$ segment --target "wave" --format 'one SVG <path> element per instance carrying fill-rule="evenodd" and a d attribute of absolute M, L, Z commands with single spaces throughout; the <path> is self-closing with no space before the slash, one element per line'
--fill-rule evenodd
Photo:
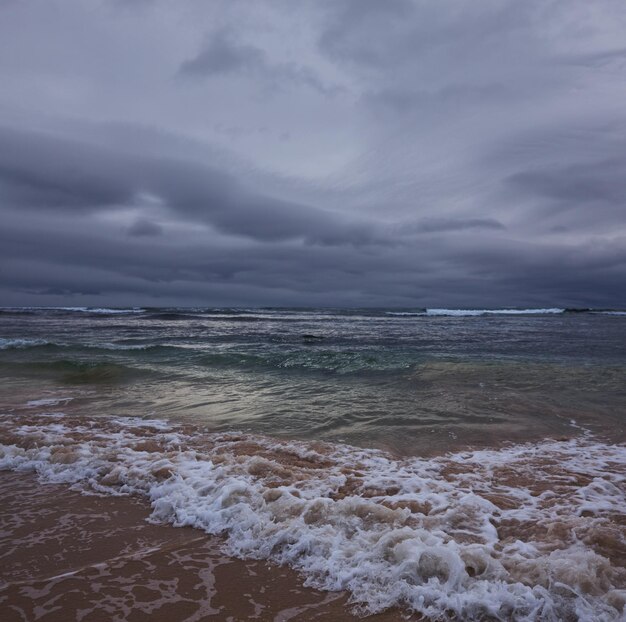
<path fill-rule="evenodd" d="M 67 384 L 117 384 L 130 381 L 139 376 L 146 375 L 147 370 L 111 362 L 87 362 L 64 359 L 52 361 L 40 361 L 11 363 L 9 369 L 19 369 L 22 373 L 45 374 L 50 374 Z"/>
<path fill-rule="evenodd" d="M 43 313 L 64 314 L 78 314 L 104 316 L 111 315 L 137 315 L 150 320 L 172 321 L 190 319 L 249 322 L 262 321 L 278 322 L 304 320 L 330 321 L 343 317 L 370 319 L 376 320 L 380 318 L 436 316 L 468 317 L 488 315 L 541 315 L 587 313 L 614 315 L 626 315 L 626 311 L 617 309 L 567 308 L 520 308 L 474 309 L 425 308 L 388 310 L 371 308 L 340 309 L 286 308 L 211 308 L 185 307 L 143 308 L 139 307 L 125 308 L 90 307 L 0 307 L 0 314 L 39 314 Z"/>
<path fill-rule="evenodd" d="M 193 319 L 198 319 L 198 315 L 191 312 L 177 312 L 170 311 L 166 312 L 153 312 L 145 317 L 150 320 L 171 321 Z"/>
<path fill-rule="evenodd" d="M 463 317 L 472 317 L 490 315 L 539 315 L 560 314 L 564 313 L 567 309 L 559 308 L 540 308 L 518 309 L 458 309 L 428 308 L 428 309 L 413 311 L 387 311 L 386 315 L 399 317 L 438 316 Z"/>
<path fill-rule="evenodd" d="M 48 341 L 41 339 L 13 338 L 12 339 L 0 338 L 0 350 L 25 349 L 29 348 L 45 346 L 49 344 Z"/>
<path fill-rule="evenodd" d="M 86 307 L 62 307 L 58 310 L 73 312 L 114 315 L 115 314 L 130 314 L 143 313 L 145 309 L 139 308 L 108 308 Z"/>
<path fill-rule="evenodd" d="M 362 372 L 386 372 L 407 370 L 422 361 L 418 354 L 398 354 L 387 351 L 347 351 L 325 350 L 316 348 L 315 350 L 305 349 L 301 350 L 268 352 L 260 354 L 240 352 L 212 352 L 201 355 L 198 360 L 200 364 L 210 367 L 236 367 L 252 369 L 271 369 L 320 372 L 340 374 L 350 374 Z M 305 343 L 316 344 L 320 339 L 303 338 Z"/>
<path fill-rule="evenodd" d="M 143 496 L 152 506 L 151 521 L 193 527 L 224 536 L 226 551 L 232 555 L 287 564 L 301 572 L 310 586 L 325 590 L 347 590 L 362 613 L 374 613 L 396 606 L 434 619 L 555 621 L 568 619 L 602 622 L 618 619 L 626 599 L 623 545 L 625 504 L 626 448 L 600 442 L 587 435 L 577 439 L 511 446 L 495 450 L 469 451 L 431 459 L 397 459 L 383 452 L 338 445 L 275 440 L 253 435 L 211 434 L 154 420 L 124 418 L 92 420 L 71 416 L 20 417 L 0 417 L 0 468 L 36 472 L 44 482 L 64 483 L 101 494 Z"/>
<path fill-rule="evenodd" d="M 562 314 L 565 310 L 561 308 L 547 308 L 525 309 L 439 309 L 429 309 L 425 313 L 430 316 L 471 316 L 494 315 L 529 315 Z"/>
<path fill-rule="evenodd" d="M 83 366 L 85 370 L 90 370 L 93 365 L 106 363 L 98 362 L 86 363 L 68 360 L 70 356 L 104 356 L 117 354 L 144 360 L 154 354 L 164 354 L 181 363 L 217 369 L 267 370 L 304 371 L 339 374 L 350 374 L 362 372 L 377 372 L 406 371 L 424 360 L 417 354 L 381 350 L 345 351 L 319 348 L 325 339 L 318 335 L 301 335 L 302 349 L 275 349 L 258 352 L 207 348 L 205 344 L 154 344 L 86 343 L 78 344 L 19 339 L 0 342 L 0 350 L 29 350 L 64 357 L 55 361 L 20 363 L 22 367 L 30 365 L 36 369 L 65 370 L 71 365 Z"/>
<path fill-rule="evenodd" d="M 129 308 L 84 307 L 58 307 L 46 306 L 42 307 L 32 306 L 30 307 L 4 307 L 0 310 L 4 313 L 24 313 L 29 314 L 41 312 L 76 313 L 83 313 L 99 315 L 136 314 L 145 312 L 145 309 L 137 307 Z"/>
<path fill-rule="evenodd" d="M 28 339 L 24 338 L 6 339 L 0 339 L 0 350 L 23 350 L 27 349 L 48 350 L 74 350 L 79 351 L 83 350 L 120 351 L 145 351 L 165 349 L 175 349 L 179 346 L 166 344 L 135 344 L 108 342 L 84 343 L 58 342 L 49 341 L 42 339 Z"/>
<path fill-rule="evenodd" d="M 51 342 L 43 340 L 16 339 L 0 341 L 0 350 L 24 349 L 40 350 L 44 352 L 61 352 L 63 356 L 68 356 L 70 352 L 80 353 L 86 351 L 95 354 L 99 352 L 104 354 L 115 352 L 131 355 L 135 352 L 137 355 L 164 352 L 180 357 L 190 364 L 196 364 L 204 367 L 221 368 L 304 370 L 345 374 L 367 371 L 398 371 L 407 370 L 422 360 L 419 355 L 380 350 L 346 351 L 319 348 L 324 339 L 321 335 L 303 334 L 300 341 L 307 348 L 297 349 L 276 349 L 260 352 L 248 351 L 207 349 L 205 344 L 136 344 L 104 342 L 100 343 L 81 343 Z M 44 365 L 50 368 L 65 369 L 69 365 L 81 365 L 90 370 L 92 364 L 74 362 L 64 359 L 54 362 L 31 363 L 40 367 Z"/>

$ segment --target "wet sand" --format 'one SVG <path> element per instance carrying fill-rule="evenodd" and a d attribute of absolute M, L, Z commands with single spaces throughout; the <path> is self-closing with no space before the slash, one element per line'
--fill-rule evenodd
<path fill-rule="evenodd" d="M 274 566 L 262 561 L 244 561 L 223 556 L 219 539 L 192 528 L 176 528 L 146 523 L 149 512 L 147 504 L 135 498 L 86 495 L 55 484 L 40 484 L 34 475 L 0 471 L 0 619 L 4 622 L 122 622 L 183 622 L 198 622 L 206 620 L 319 621 L 358 620 L 344 592 L 322 592 L 304 587 L 297 573 L 287 568 Z M 396 611 L 367 617 L 370 622 L 391 622 L 410 619 Z"/>

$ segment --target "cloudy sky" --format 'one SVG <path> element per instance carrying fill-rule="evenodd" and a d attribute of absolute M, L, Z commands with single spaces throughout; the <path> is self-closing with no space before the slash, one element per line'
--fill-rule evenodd
<path fill-rule="evenodd" d="M 620 0 L 167 0 L 0 0 L 0 305 L 155 305 L 508 306 L 626 306 L 626 2 Z"/>

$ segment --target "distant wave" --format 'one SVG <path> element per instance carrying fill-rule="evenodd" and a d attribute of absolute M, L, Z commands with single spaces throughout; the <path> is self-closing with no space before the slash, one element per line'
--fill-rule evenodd
<path fill-rule="evenodd" d="M 576 439 L 507 446 L 499 449 L 463 452 L 429 459 L 398 459 L 384 452 L 341 445 L 285 441 L 244 434 L 207 434 L 198 429 L 170 427 L 162 420 L 84 418 L 51 414 L 39 417 L 31 414 L 16 425 L 15 415 L 0 417 L 0 469 L 34 472 L 44 481 L 112 495 L 133 494 L 151 503 L 151 521 L 197 528 L 224 537 L 225 552 L 241 558 L 265 559 L 298 570 L 312 587 L 330 591 L 347 590 L 365 613 L 376 613 L 395 606 L 436 620 L 498 620 L 607 622 L 621 619 L 624 573 L 619 556 L 621 520 L 626 511 L 623 489 L 626 473 L 626 447 L 605 444 L 586 434 Z"/>
<path fill-rule="evenodd" d="M 110 308 L 106 307 L 40 307 L 30 306 L 28 307 L 0 307 L 0 314 L 20 314 L 71 313 L 90 315 L 136 315 L 153 320 L 172 320 L 195 319 L 234 321 L 295 321 L 304 319 L 329 320 L 339 317 L 369 318 L 392 317 L 449 316 L 457 317 L 491 315 L 536 315 L 588 313 L 612 315 L 626 315 L 626 311 L 621 309 L 567 308 L 497 308 L 491 309 L 445 308 L 384 309 L 378 308 L 328 308 L 324 309 L 266 308 L 253 309 L 248 308 L 168 307 L 159 308 L 155 307 Z"/>
<path fill-rule="evenodd" d="M 198 314 L 193 312 L 182 312 L 170 311 L 158 312 L 154 311 L 145 316 L 147 319 L 153 321 L 173 321 L 193 319 L 198 319 Z"/>
<path fill-rule="evenodd" d="M 84 349 L 95 350 L 125 351 L 142 350 L 148 350 L 161 348 L 176 347 L 167 345 L 153 344 L 120 344 L 104 342 L 102 343 L 84 343 L 54 342 L 41 339 L 30 339 L 24 338 L 4 339 L 0 338 L 0 350 L 50 349 L 71 349 L 80 350 Z"/>
<path fill-rule="evenodd" d="M 60 311 L 75 312 L 86 313 L 100 315 L 121 315 L 143 313 L 145 310 L 141 308 L 110 308 L 88 307 L 61 307 Z"/>
<path fill-rule="evenodd" d="M 427 309 L 427 314 L 436 316 L 440 315 L 463 316 L 498 315 L 523 315 L 546 314 L 561 314 L 565 310 L 561 308 L 530 308 L 528 309 L 484 309 L 480 310 L 456 309 Z"/>
<path fill-rule="evenodd" d="M 0 309 L 4 313 L 27 313 L 48 312 L 83 313 L 101 315 L 132 314 L 144 313 L 145 309 L 136 307 L 130 308 L 117 308 L 95 307 L 42 307 L 31 306 L 29 307 L 4 307 Z"/>
<path fill-rule="evenodd" d="M 423 316 L 427 315 L 427 309 L 416 311 L 389 311 L 385 312 L 385 315 L 392 316 L 404 317 L 405 316 L 410 317 L 419 316 Z"/>
<path fill-rule="evenodd" d="M 433 316 L 470 317 L 488 315 L 528 315 L 559 314 L 564 313 L 566 309 L 560 308 L 539 308 L 517 309 L 456 309 L 434 308 L 428 308 L 421 311 L 390 311 L 386 312 L 387 315 L 396 316 Z"/>
<path fill-rule="evenodd" d="M 16 338 L 10 339 L 0 338 L 0 350 L 24 349 L 43 346 L 48 345 L 47 341 L 42 339 L 38 339 Z"/>

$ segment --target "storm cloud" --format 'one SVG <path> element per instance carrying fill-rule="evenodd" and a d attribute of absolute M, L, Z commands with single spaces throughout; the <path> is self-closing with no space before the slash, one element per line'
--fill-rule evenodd
<path fill-rule="evenodd" d="M 626 28 L 626 6 L 616 0 L 434 2 L 429 0 L 340 0 L 333 2 L 144 2 L 35 0 L 0 4 L 0 304 L 184 305 L 567 306 L 626 307 L 626 65 L 622 38 Z"/>

